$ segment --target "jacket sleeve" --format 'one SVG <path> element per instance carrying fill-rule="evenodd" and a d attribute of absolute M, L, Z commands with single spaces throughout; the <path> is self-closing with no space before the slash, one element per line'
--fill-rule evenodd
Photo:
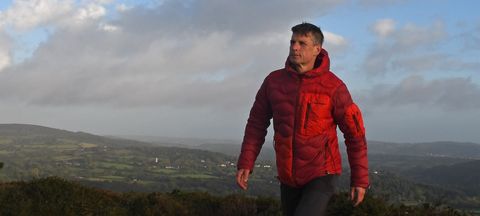
<path fill-rule="evenodd" d="M 262 146 L 265 141 L 265 137 L 267 133 L 267 129 L 270 124 L 270 120 L 272 117 L 272 113 L 271 106 L 267 97 L 267 77 L 264 81 L 256 95 L 254 103 L 250 111 L 250 114 L 246 125 L 245 132 L 242 144 L 241 152 L 238 160 L 237 167 L 239 169 L 248 169 L 252 172 L 254 165 L 255 161 L 260 151 Z"/>
<path fill-rule="evenodd" d="M 344 135 L 348 158 L 351 171 L 351 186 L 367 188 L 369 184 L 367 150 L 367 144 L 365 134 L 365 130 L 362 117 L 361 112 L 357 105 L 353 101 L 349 92 L 345 84 L 343 84 L 337 88 L 333 96 L 334 116 L 335 121 Z"/>

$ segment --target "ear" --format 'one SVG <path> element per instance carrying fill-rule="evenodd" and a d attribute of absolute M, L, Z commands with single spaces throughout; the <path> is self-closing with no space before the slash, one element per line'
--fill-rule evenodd
<path fill-rule="evenodd" d="M 321 52 L 322 50 L 322 45 L 320 44 L 316 45 L 315 46 L 315 51 L 318 56 Z"/>

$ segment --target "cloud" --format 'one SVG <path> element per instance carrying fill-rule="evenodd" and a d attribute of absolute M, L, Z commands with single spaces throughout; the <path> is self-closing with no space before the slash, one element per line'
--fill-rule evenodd
<path fill-rule="evenodd" d="M 97 19 L 105 15 L 106 15 L 106 9 L 102 6 L 98 4 L 92 3 L 89 4 L 82 8 L 79 8 L 73 18 L 76 22 L 83 22 L 86 20 L 93 19 Z"/>
<path fill-rule="evenodd" d="M 187 4 L 177 1 L 167 1 L 153 9 L 135 7 L 120 13 L 118 20 L 103 19 L 104 12 L 98 7 L 93 7 L 83 14 L 90 19 L 79 28 L 59 25 L 46 42 L 41 43 L 31 58 L 19 64 L 10 67 L 0 74 L 0 99 L 45 106 L 101 105 L 119 107 L 207 107 L 211 109 L 243 109 L 250 106 L 256 91 L 267 73 L 283 66 L 286 58 L 291 25 L 304 21 L 304 17 L 314 17 L 324 13 L 343 1 L 304 1 L 292 3 L 288 1 L 279 1 L 275 4 L 259 1 L 237 1 L 228 3 L 219 0 L 193 1 Z M 296 10 L 291 9 L 293 5 L 303 12 L 300 18 Z M 87 4 L 80 8 L 89 8 Z"/>
<path fill-rule="evenodd" d="M 348 46 L 348 42 L 347 41 L 343 36 L 329 32 L 325 31 L 324 30 L 325 44 L 326 49 L 332 52 L 340 52 L 345 51 Z"/>
<path fill-rule="evenodd" d="M 304 19 L 311 17 L 318 17 L 325 14 L 334 7 L 344 2 L 343 0 L 324 0 L 320 1 L 310 0 L 300 0 L 293 3 L 290 1 L 284 0 L 276 1 L 274 5 L 268 1 L 257 1 L 253 0 L 235 1 L 209 0 L 198 0 L 187 3 L 179 1 L 169 0 L 165 1 L 153 12 L 139 8 L 137 8 L 124 12 L 132 15 L 131 19 L 121 21 L 124 22 L 131 22 L 125 24 L 136 28 L 136 30 L 148 32 L 155 31 L 160 26 L 167 26 L 175 32 L 180 32 L 187 28 L 199 32 L 226 31 L 235 32 L 234 36 L 242 37 L 260 32 L 282 32 L 286 29 L 289 30 L 293 24 L 297 24 L 303 21 L 313 21 Z M 156 19 L 155 23 L 145 21 L 148 19 Z M 175 19 L 175 26 L 170 22 Z M 297 11 L 302 11 L 301 15 Z M 149 26 L 152 24 L 156 26 Z"/>
<path fill-rule="evenodd" d="M 447 38 L 447 33 L 443 22 L 438 21 L 434 23 L 429 27 L 420 27 L 414 24 L 408 24 L 403 27 L 400 31 L 396 31 L 394 37 L 394 42 L 393 47 L 397 50 L 407 52 L 418 47 L 433 45 Z"/>
<path fill-rule="evenodd" d="M 377 41 L 367 54 L 362 66 L 361 70 L 371 76 L 384 75 L 391 72 L 400 71 L 404 70 L 403 66 L 408 67 L 410 65 L 405 65 L 395 64 L 395 67 L 391 66 L 393 62 L 402 62 L 402 58 L 408 58 L 412 56 L 420 57 L 437 53 L 435 49 L 439 44 L 447 39 L 447 35 L 443 22 L 436 22 L 427 27 L 422 27 L 412 24 L 408 24 L 397 30 L 388 30 L 388 34 L 377 32 L 376 33 L 383 37 Z M 389 23 L 392 21 L 379 20 L 375 26 L 382 26 L 384 31 L 388 25 L 378 23 Z"/>
<path fill-rule="evenodd" d="M 471 80 L 471 78 L 458 77 L 441 79 L 427 80 L 421 76 L 417 75 L 413 75 L 406 78 L 396 85 L 382 85 L 374 86 L 372 89 L 362 96 L 362 98 L 370 109 L 381 107 L 389 107 L 396 108 L 410 106 L 414 106 L 418 108 L 449 111 L 476 110 L 480 105 L 480 101 L 475 99 L 480 97 L 480 86 Z"/>
<path fill-rule="evenodd" d="M 380 19 L 382 20 L 378 20 L 374 25 L 372 29 L 379 37 L 383 38 L 388 36 L 395 31 L 395 21 L 391 19 Z"/>
<path fill-rule="evenodd" d="M 8 27 L 17 32 L 27 32 L 33 29 L 44 26 L 53 26 L 58 27 L 82 24 L 91 20 L 95 20 L 106 15 L 107 12 L 105 6 L 114 2 L 110 0 L 103 0 L 81 1 L 77 2 L 73 0 L 14 0 L 11 7 L 0 14 L 0 27 L 4 28 Z"/>
<path fill-rule="evenodd" d="M 480 62 L 469 62 L 461 59 L 457 59 L 450 56 L 450 55 L 438 53 L 434 53 L 430 54 L 416 55 L 407 56 L 392 60 L 391 63 L 391 67 L 393 70 L 406 72 L 415 73 L 430 71 L 434 70 L 441 71 L 461 72 L 468 71 L 480 71 Z"/>
<path fill-rule="evenodd" d="M 464 50 L 469 50 L 478 51 L 480 48 L 480 22 L 478 22 L 475 27 L 471 30 L 465 32 L 458 36 L 465 41 L 464 46 Z"/>
<path fill-rule="evenodd" d="M 5 42 L 0 42 L 0 71 L 11 65 L 12 60 L 19 50 L 28 50 L 37 45 L 21 40 L 25 36 L 37 34 L 43 30 L 52 32 L 58 28 L 78 28 L 93 20 L 97 20 L 106 15 L 106 10 L 103 4 L 111 4 L 112 0 L 95 0 L 85 1 L 63 0 L 14 0 L 9 8 L 0 12 L 0 31 L 8 37 L 13 39 L 9 41 L 7 47 Z M 115 31 L 114 26 L 110 25 L 102 25 L 98 26 L 106 31 Z"/>
<path fill-rule="evenodd" d="M 133 7 L 128 6 L 125 4 L 119 4 L 116 6 L 116 10 L 120 12 L 124 12 L 129 10 Z"/>
<path fill-rule="evenodd" d="M 0 72 L 5 68 L 9 66 L 11 63 L 10 51 L 11 49 L 11 38 L 6 34 L 5 33 L 0 31 Z"/>
<path fill-rule="evenodd" d="M 15 0 L 10 8 L 0 15 L 4 25 L 10 26 L 16 30 L 22 31 L 26 31 L 40 25 L 46 24 L 54 20 L 60 19 L 68 14 L 73 8 L 74 1 L 70 0 Z"/>
<path fill-rule="evenodd" d="M 393 4 L 403 3 L 409 1 L 407 0 L 359 0 L 358 3 L 363 6 L 381 6 Z"/>
<path fill-rule="evenodd" d="M 119 27 L 114 25 L 108 24 L 102 23 L 104 24 L 101 24 L 99 25 L 99 29 L 101 29 L 108 32 L 112 32 L 119 31 L 120 29 Z"/>

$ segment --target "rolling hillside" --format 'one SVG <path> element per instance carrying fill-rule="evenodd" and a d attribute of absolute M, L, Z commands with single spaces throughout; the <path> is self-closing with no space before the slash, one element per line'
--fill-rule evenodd
<path fill-rule="evenodd" d="M 472 161 L 450 165 L 446 165 L 436 166 L 431 168 L 419 169 L 413 169 L 407 172 L 405 172 L 410 178 L 422 183 L 440 186 L 444 188 L 448 188 L 462 191 L 469 195 L 474 196 L 480 196 L 480 160 Z"/>
<path fill-rule="evenodd" d="M 7 181 L 56 176 L 79 181 L 85 184 L 120 191 L 127 191 L 131 190 L 151 192 L 156 191 L 169 191 L 175 188 L 181 188 L 187 190 L 208 190 L 213 193 L 223 194 L 237 190 L 234 180 L 235 167 L 235 158 L 223 154 L 201 150 L 172 147 L 160 147 L 147 143 L 130 140 L 109 138 L 80 132 L 72 132 L 39 126 L 13 124 L 15 125 L 0 125 L 0 157 L 5 166 L 0 173 L 0 180 Z M 251 181 L 260 183 L 253 187 L 250 194 L 276 195 L 277 182 L 272 172 L 273 167 L 266 168 L 260 167 Z"/>
<path fill-rule="evenodd" d="M 0 173 L 0 181 L 13 181 L 56 176 L 79 182 L 85 185 L 122 192 L 130 191 L 147 192 L 168 192 L 178 188 L 187 191 L 207 191 L 214 194 L 223 195 L 240 192 L 234 181 L 236 156 L 203 150 L 172 147 L 164 147 L 145 142 L 105 137 L 81 132 L 72 132 L 39 126 L 13 124 L 15 125 L 0 125 L 0 162 L 5 163 Z M 452 165 L 471 161 L 468 159 L 428 156 L 415 156 L 376 154 L 370 154 L 370 159 L 372 182 L 372 193 L 392 202 L 411 202 L 418 203 L 435 201 L 437 196 L 449 196 L 455 201 L 449 204 L 468 206 L 480 206 L 480 203 L 461 190 L 451 190 L 447 188 L 428 185 L 433 183 L 419 184 L 411 179 L 406 179 L 402 172 Z M 247 194 L 278 197 L 279 193 L 275 164 L 269 160 L 260 160 L 256 165 L 254 173 L 251 178 Z M 348 167 L 342 177 L 340 190 L 348 190 Z M 227 145 L 203 145 L 203 148 L 219 149 Z M 273 153 L 266 145 L 263 154 Z M 344 159 L 344 166 L 348 165 Z M 232 146 L 227 146 L 227 150 Z"/>

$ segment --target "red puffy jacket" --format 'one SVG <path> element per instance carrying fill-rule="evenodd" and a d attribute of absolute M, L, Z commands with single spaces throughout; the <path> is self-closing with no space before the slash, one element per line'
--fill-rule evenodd
<path fill-rule="evenodd" d="M 359 108 L 354 104 L 344 83 L 330 71 L 330 62 L 327 51 L 323 50 L 317 57 L 314 69 L 301 74 L 295 71 L 287 62 L 285 68 L 270 73 L 265 79 L 257 94 L 247 123 L 241 152 L 238 162 L 238 169 L 246 169 L 253 170 L 254 163 L 264 142 L 268 127 L 272 117 L 274 128 L 274 146 L 276 153 L 276 160 L 279 180 L 283 183 L 293 187 L 299 187 L 304 185 L 315 178 L 329 174 L 340 174 L 342 168 L 336 129 L 337 124 L 344 135 L 351 172 L 351 186 L 367 188 L 369 184 L 368 174 L 367 147 L 362 117 Z"/>

